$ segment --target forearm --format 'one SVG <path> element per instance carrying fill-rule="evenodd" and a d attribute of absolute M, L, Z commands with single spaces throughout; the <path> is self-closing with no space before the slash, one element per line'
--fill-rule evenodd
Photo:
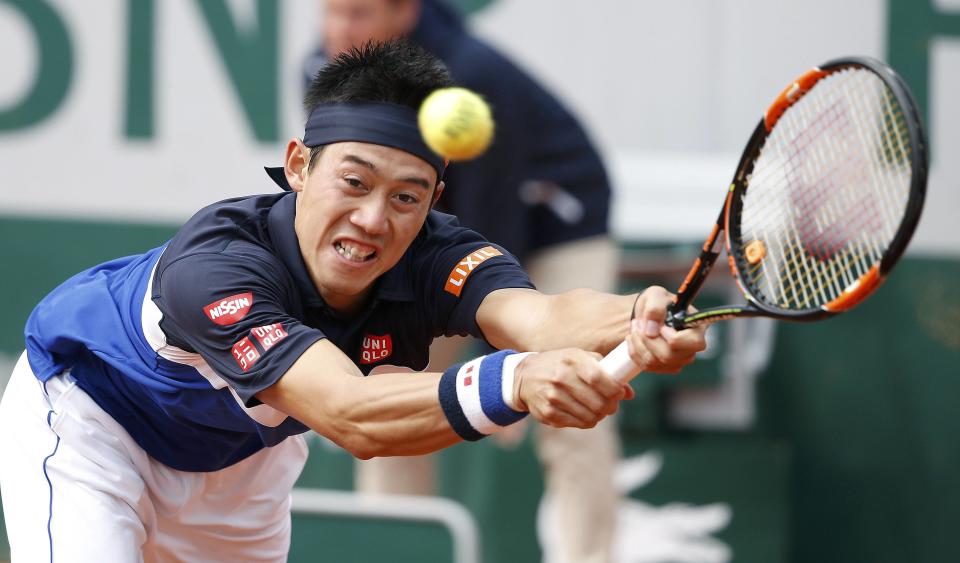
<path fill-rule="evenodd" d="M 256 395 L 261 401 L 293 417 L 360 458 L 424 454 L 446 447 L 463 439 L 473 441 L 500 430 L 526 416 L 522 401 L 517 402 L 514 374 L 518 364 L 526 355 L 502 352 L 476 358 L 462 365 L 449 368 L 443 373 L 386 373 L 364 378 L 348 358 L 327 340 L 321 340 L 309 348 L 277 382 Z"/>
<path fill-rule="evenodd" d="M 387 373 L 363 378 L 353 363 L 326 339 L 310 347 L 278 381 L 255 396 L 263 402 L 295 418 L 360 458 L 428 453 L 464 440 L 478 440 L 522 419 L 529 411 L 540 422 L 560 427 L 591 428 L 604 416 L 616 412 L 618 403 L 627 393 L 628 388 L 608 377 L 600 369 L 596 355 L 577 349 L 555 350 L 530 355 L 503 351 L 479 357 L 440 373 Z"/>
<path fill-rule="evenodd" d="M 492 330 L 486 330 L 486 336 L 495 347 L 529 351 L 542 351 L 570 347 L 606 354 L 624 340 L 629 328 L 630 315 L 637 295 L 614 295 L 586 289 L 577 289 L 555 295 L 547 295 L 525 290 L 523 294 L 517 292 L 489 295 L 491 307 L 486 311 L 497 311 L 486 320 L 478 316 L 482 324 L 498 327 Z M 502 311 L 510 311 L 505 317 Z"/>
<path fill-rule="evenodd" d="M 262 401 L 302 422 L 318 433 L 330 439 L 357 457 L 364 459 L 379 456 L 414 455 L 438 450 L 460 440 L 447 421 L 438 399 L 439 373 L 396 373 L 362 377 L 358 369 L 328 341 L 323 340 L 308 349 L 277 383 L 256 395 Z"/>
<path fill-rule="evenodd" d="M 540 350 L 564 347 L 575 347 L 604 354 L 609 352 L 623 341 L 628 332 L 633 304 L 637 295 L 618 295 L 599 292 L 587 289 L 578 289 L 551 296 L 544 325 L 547 329 L 541 331 L 542 342 Z"/>
<path fill-rule="evenodd" d="M 440 450 L 461 440 L 450 426 L 438 400 L 439 373 L 384 373 L 360 379 L 349 394 L 350 400 L 342 406 L 340 416 L 334 418 L 335 424 L 326 430 L 329 434 L 337 436 L 335 440 L 361 458 L 406 455 L 418 455 Z"/>
<path fill-rule="evenodd" d="M 675 296 L 659 286 L 650 286 L 639 295 L 618 296 L 584 289 L 575 290 L 551 296 L 529 289 L 501 289 L 487 295 L 477 312 L 477 322 L 489 342 L 495 346 L 526 351 L 540 351 L 569 347 L 606 355 L 622 342 L 627 340 L 627 350 L 636 371 L 652 371 L 660 373 L 675 373 L 692 361 L 697 353 L 705 349 L 704 326 L 677 331 L 666 325 L 668 309 L 675 300 Z"/>

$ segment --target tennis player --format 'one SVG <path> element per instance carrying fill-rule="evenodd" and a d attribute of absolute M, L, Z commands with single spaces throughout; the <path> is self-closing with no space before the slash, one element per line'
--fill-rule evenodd
<path fill-rule="evenodd" d="M 433 89 L 452 85 L 447 72 L 432 56 L 402 41 L 366 47 L 340 56 L 318 75 L 305 100 L 309 114 L 303 138 L 288 142 L 283 167 L 267 170 L 283 192 L 222 201 L 197 212 L 167 244 L 140 255 L 117 259 L 75 275 L 40 302 L 26 323 L 26 347 L 0 403 L 0 484 L 13 561 L 284 561 L 290 542 L 290 492 L 308 453 L 301 434 L 311 428 L 361 458 L 425 453 L 496 432 L 530 413 L 540 422 L 559 427 L 592 427 L 633 393 L 600 372 L 597 359 L 627 337 L 634 362 L 649 371 L 676 372 L 705 346 L 702 329 L 676 332 L 661 325 L 672 296 L 661 287 L 625 297 L 580 290 L 553 296 L 537 293 L 511 254 L 431 208 L 443 192 L 444 161 L 423 146 L 414 111 Z M 480 336 L 502 351 L 436 373 L 403 374 L 425 367 L 432 338 L 452 334 Z"/>

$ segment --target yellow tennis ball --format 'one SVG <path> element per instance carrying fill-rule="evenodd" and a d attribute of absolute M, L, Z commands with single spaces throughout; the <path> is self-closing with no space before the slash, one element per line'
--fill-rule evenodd
<path fill-rule="evenodd" d="M 478 94 L 465 88 L 451 87 L 436 90 L 425 99 L 419 110 L 418 122 L 421 133 L 427 145 L 440 156 L 452 160 L 469 160 L 480 156 L 489 146 L 493 138 L 494 124 L 489 106 Z"/>

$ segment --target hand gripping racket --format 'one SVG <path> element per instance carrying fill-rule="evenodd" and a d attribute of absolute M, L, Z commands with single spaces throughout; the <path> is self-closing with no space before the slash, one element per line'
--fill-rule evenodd
<path fill-rule="evenodd" d="M 748 141 L 718 218 L 667 314 L 666 324 L 679 330 L 731 318 L 761 316 L 794 321 L 815 321 L 847 311 L 872 294 L 893 268 L 911 238 L 920 217 L 927 183 L 927 148 L 920 115 L 904 82 L 886 65 L 870 58 L 843 58 L 812 69 L 793 82 L 773 101 Z M 687 311 L 725 245 L 731 273 L 746 301 L 742 304 L 715 307 L 695 312 Z M 605 372 L 622 381 L 629 381 L 640 369 L 630 360 L 625 341 L 600 362 Z"/>

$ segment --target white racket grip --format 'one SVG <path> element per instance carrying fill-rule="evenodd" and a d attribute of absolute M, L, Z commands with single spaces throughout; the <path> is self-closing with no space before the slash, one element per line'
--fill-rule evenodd
<path fill-rule="evenodd" d="M 608 354 L 600 360 L 600 366 L 604 373 L 618 381 L 625 383 L 629 381 L 641 372 L 641 368 L 635 364 L 629 356 L 628 345 L 626 341 L 624 341 Z"/>

